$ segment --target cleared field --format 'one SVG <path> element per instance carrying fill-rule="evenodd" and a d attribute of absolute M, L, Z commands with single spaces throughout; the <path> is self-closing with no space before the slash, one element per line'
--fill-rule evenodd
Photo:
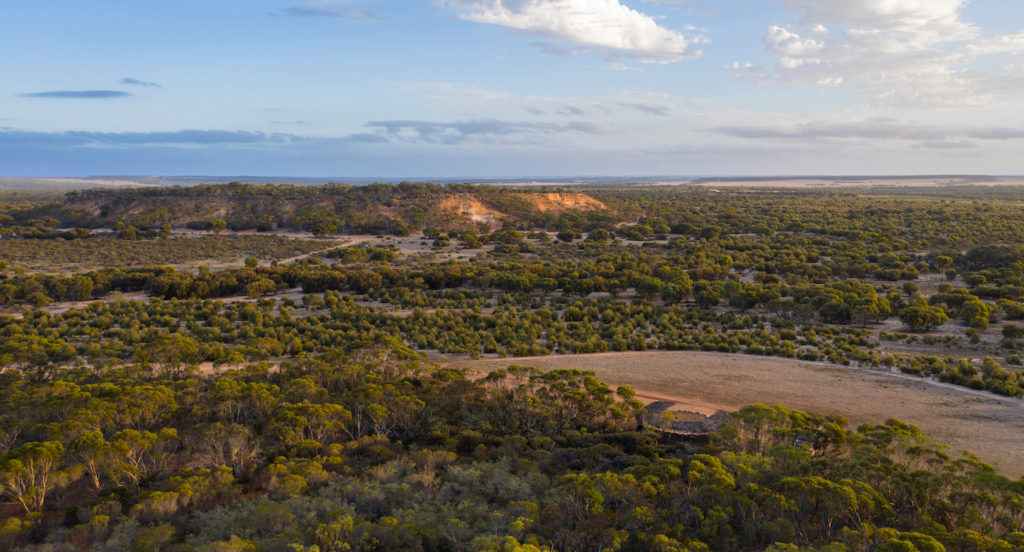
<path fill-rule="evenodd" d="M 592 370 L 609 385 L 631 385 L 645 400 L 670 400 L 677 403 L 674 408 L 707 414 L 720 410 L 730 411 L 751 403 L 782 404 L 799 410 L 842 414 L 854 426 L 864 423 L 881 423 L 892 417 L 918 426 L 934 440 L 948 444 L 953 457 L 963 450 L 973 451 L 983 461 L 993 464 L 1000 473 L 1015 478 L 1024 475 L 1024 401 L 899 375 L 833 365 L 780 358 L 684 351 L 657 351 L 453 361 L 444 364 L 486 371 L 516 364 L 544 369 L 574 368 Z"/>

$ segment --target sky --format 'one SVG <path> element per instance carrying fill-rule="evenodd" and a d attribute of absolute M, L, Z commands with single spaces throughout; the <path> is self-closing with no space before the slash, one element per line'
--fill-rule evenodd
<path fill-rule="evenodd" d="M 0 0 L 0 176 L 177 175 L 254 175 L 405 178 L 527 178 L 583 176 L 683 176 L 939 174 L 1024 174 L 1024 2 L 1009 0 L 182 0 L 171 2 L 105 0 Z"/>

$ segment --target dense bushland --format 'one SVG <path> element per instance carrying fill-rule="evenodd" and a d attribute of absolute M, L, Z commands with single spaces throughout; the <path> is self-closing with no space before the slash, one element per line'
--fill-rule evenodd
<path fill-rule="evenodd" d="M 294 360 L 271 372 L 256 366 L 201 378 L 142 365 L 105 371 L 67 369 L 44 378 L 10 369 L 0 376 L 0 481 L 8 501 L 0 526 L 3 547 L 25 550 L 482 550 L 636 551 L 766 550 L 1015 550 L 1024 545 L 1024 487 L 972 458 L 953 458 L 913 427 L 896 421 L 850 429 L 842 419 L 759 405 L 743 408 L 708 445 L 690 445 L 640 426 L 640 407 L 629 388 L 610 389 L 585 371 L 563 370 L 545 373 L 517 366 L 473 380 L 464 372 L 419 364 L 409 349 L 380 347 Z"/>
<path fill-rule="evenodd" d="M 721 351 L 883 367 L 1012 396 L 1024 395 L 1024 372 L 1015 369 L 1024 332 L 1024 225 L 1020 190 L 808 191 L 604 190 L 585 196 L 557 191 L 525 192 L 482 186 L 417 184 L 309 187 L 233 184 L 223 186 L 75 192 L 58 204 L 39 197 L 0 205 L 0 481 L 0 548 L 33 551 L 560 551 L 1007 551 L 1024 549 L 1024 481 L 1008 480 L 971 456 L 959 457 L 897 419 L 850 429 L 842 419 L 760 405 L 745 407 L 708 439 L 693 441 L 645 427 L 642 408 L 630 388 L 611 389 L 585 371 L 511 367 L 485 376 L 423 363 L 421 354 L 515 356 L 657 349 Z M 335 249 L 289 264 L 259 262 L 330 248 L 330 243 L 265 236 L 175 237 L 181 225 L 222 233 L 235 229 L 303 229 L 324 237 L 349 232 L 417 234 L 446 260 L 379 245 Z M 242 268 L 180 270 L 164 266 L 223 254 L 250 257 Z M 100 270 L 66 270 L 73 264 L 112 265 Z M 148 266 L 124 266 L 149 253 Z M 82 308 L 62 301 L 93 301 Z"/>

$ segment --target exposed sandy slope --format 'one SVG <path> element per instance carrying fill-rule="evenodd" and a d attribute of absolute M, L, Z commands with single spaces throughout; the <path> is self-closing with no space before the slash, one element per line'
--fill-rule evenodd
<path fill-rule="evenodd" d="M 572 193 L 549 192 L 529 195 L 525 199 L 531 203 L 539 210 L 543 212 L 563 212 L 574 209 L 585 210 L 592 210 L 605 209 L 607 206 L 598 200 L 584 194 Z"/>
<path fill-rule="evenodd" d="M 441 208 L 449 209 L 467 217 L 476 222 L 482 222 L 487 224 L 494 228 L 501 226 L 497 223 L 504 214 L 488 207 L 475 198 L 467 195 L 461 195 L 444 198 L 440 203 Z"/>
<path fill-rule="evenodd" d="M 560 213 L 572 210 L 581 210 L 585 211 L 603 209 L 607 208 L 602 202 L 584 194 L 576 193 L 565 193 L 547 192 L 523 194 L 518 198 L 527 202 L 540 212 L 549 212 Z M 443 198 L 439 204 L 442 208 L 451 210 L 469 218 L 474 221 L 488 224 L 493 230 L 501 226 L 500 222 L 506 217 L 505 213 L 487 206 L 474 196 L 467 194 L 462 194 Z"/>
<path fill-rule="evenodd" d="M 679 409 L 709 414 L 719 409 L 732 410 L 751 403 L 783 404 L 792 408 L 822 413 L 838 413 L 846 417 L 853 427 L 862 423 L 881 423 L 892 417 L 918 426 L 933 439 L 949 444 L 953 453 L 968 449 L 1009 477 L 1024 476 L 1024 401 L 905 376 L 847 367 L 780 358 L 684 351 L 657 351 L 455 361 L 446 364 L 480 370 L 490 370 L 514 364 L 534 366 L 542 369 L 573 368 L 592 370 L 609 385 L 631 385 L 646 400 L 674 400 Z"/>

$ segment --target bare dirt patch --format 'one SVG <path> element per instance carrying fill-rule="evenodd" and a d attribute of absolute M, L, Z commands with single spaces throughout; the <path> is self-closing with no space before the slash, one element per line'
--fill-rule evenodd
<path fill-rule="evenodd" d="M 531 202 L 537 209 L 543 212 L 554 212 L 559 213 L 571 210 L 598 210 L 608 208 L 605 204 L 598 200 L 586 195 L 577 193 L 567 193 L 550 192 L 528 195 L 527 200 Z"/>
<path fill-rule="evenodd" d="M 1024 476 L 1024 401 L 906 376 L 856 368 L 770 357 L 683 351 L 658 351 L 451 361 L 447 365 L 487 371 L 516 364 L 545 369 L 574 368 L 592 370 L 609 385 L 631 385 L 645 401 L 672 400 L 680 410 L 710 414 L 718 410 L 730 411 L 751 403 L 782 404 L 791 408 L 827 414 L 840 413 L 854 426 L 864 423 L 879 424 L 892 417 L 919 426 L 932 439 L 949 444 L 952 457 L 967 449 L 1008 477 Z"/>
<path fill-rule="evenodd" d="M 499 219 L 503 218 L 505 214 L 486 206 L 475 198 L 467 195 L 460 195 L 443 199 L 440 203 L 440 207 L 452 210 L 476 222 L 487 223 L 492 229 L 500 227 Z"/>

